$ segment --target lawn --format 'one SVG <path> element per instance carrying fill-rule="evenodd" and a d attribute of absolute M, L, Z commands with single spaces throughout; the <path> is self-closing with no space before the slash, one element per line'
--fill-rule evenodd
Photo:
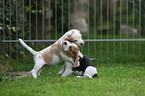
<path fill-rule="evenodd" d="M 93 61 L 95 64 L 98 70 L 99 78 L 92 79 L 86 78 L 77 78 L 73 75 L 71 75 L 67 77 L 61 77 L 57 75 L 57 74 L 61 67 L 63 63 L 59 64 L 60 65 L 52 66 L 50 69 L 46 68 L 44 70 L 41 74 L 41 76 L 36 79 L 31 78 L 33 77 L 28 77 L 17 79 L 12 79 L 13 76 L 9 76 L 9 74 L 6 74 L 5 69 L 13 71 L 27 71 L 32 69 L 33 65 L 28 63 L 30 61 L 25 61 L 25 65 L 20 59 L 17 63 L 17 61 L 12 61 L 10 65 L 8 61 L 1 57 L 0 61 L 3 66 L 0 71 L 1 71 L 0 77 L 4 79 L 3 80 L 0 84 L 0 96 L 97 96 L 95 95 L 102 96 L 106 95 L 113 96 L 144 96 L 145 94 L 145 90 L 144 92 L 145 86 L 145 63 L 114 63 L 102 64 L 98 64 L 96 60 Z M 6 77 L 5 79 L 3 78 Z"/>
<path fill-rule="evenodd" d="M 88 43 L 86 41 L 84 46 L 81 50 L 82 53 L 92 58 L 97 58 L 93 61 L 98 71 L 99 78 L 92 79 L 86 78 L 76 78 L 72 73 L 71 75 L 66 77 L 62 77 L 57 75 L 58 71 L 62 68 L 63 63 L 61 63 L 57 65 L 50 68 L 45 68 L 41 74 L 37 79 L 33 79 L 32 77 L 28 77 L 16 79 L 12 79 L 17 75 L 15 74 L 10 74 L 7 72 L 15 72 L 30 71 L 33 67 L 34 66 L 32 57 L 30 58 L 29 52 L 25 49 L 25 54 L 26 56 L 24 58 L 19 56 L 18 60 L 14 59 L 11 60 L 13 61 L 9 61 L 9 59 L 5 58 L 1 55 L 0 56 L 0 79 L 2 79 L 2 81 L 0 81 L 0 96 L 98 96 L 133 96 L 145 96 L 145 90 L 144 92 L 145 86 L 145 51 L 143 50 L 145 46 L 145 42 L 140 42 L 142 51 L 139 51 L 139 42 L 134 42 L 134 56 L 133 53 L 133 42 L 128 42 L 127 46 L 127 42 L 121 42 L 121 55 L 120 52 L 120 42 L 115 42 L 115 52 L 114 49 L 114 42 L 108 42 L 108 52 L 107 49 L 107 42 L 97 42 L 96 43 L 92 42 Z M 32 46 L 33 49 L 36 49 L 35 46 Z M 101 43 L 102 43 L 102 48 L 101 50 Z M 141 58 L 138 58 L 140 54 Z M 101 53 L 100 55 L 102 49 L 102 54 L 101 56 Z M 89 45 L 89 49 L 88 50 L 88 45 Z M 20 43 L 19 46 L 21 46 Z M 34 45 L 36 44 L 31 44 Z M 47 45 L 46 43 L 45 46 Z M 96 50 L 96 55 L 95 53 Z"/>

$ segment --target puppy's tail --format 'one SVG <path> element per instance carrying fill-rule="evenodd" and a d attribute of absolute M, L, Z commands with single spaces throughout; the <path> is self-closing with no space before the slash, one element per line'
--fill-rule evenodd
<path fill-rule="evenodd" d="M 28 49 L 34 56 L 37 52 L 30 47 L 25 43 L 24 42 L 23 40 L 19 38 L 20 43 L 27 49 Z"/>

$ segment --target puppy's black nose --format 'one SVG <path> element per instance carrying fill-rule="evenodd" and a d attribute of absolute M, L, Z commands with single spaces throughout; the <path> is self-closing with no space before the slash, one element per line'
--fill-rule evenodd
<path fill-rule="evenodd" d="M 85 43 L 80 43 L 81 46 L 85 45 L 83 44 Z"/>

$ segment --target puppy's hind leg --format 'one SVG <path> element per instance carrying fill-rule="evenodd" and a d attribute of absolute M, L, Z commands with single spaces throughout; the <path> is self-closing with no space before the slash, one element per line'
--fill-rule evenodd
<path fill-rule="evenodd" d="M 38 59 L 35 63 L 34 67 L 31 72 L 33 77 L 33 78 L 37 78 L 37 74 L 38 70 L 40 70 L 43 66 L 45 63 L 43 59 Z"/>
<path fill-rule="evenodd" d="M 40 76 L 40 74 L 43 70 L 45 68 L 50 68 L 50 66 L 46 64 L 38 71 L 38 76 Z"/>
<path fill-rule="evenodd" d="M 65 69 L 65 64 L 64 64 L 61 69 L 58 73 L 58 75 L 64 74 L 63 73 Z"/>
<path fill-rule="evenodd" d="M 43 70 L 45 67 L 44 65 L 38 72 L 39 73 L 37 73 L 39 77 L 40 75 L 40 74 Z"/>

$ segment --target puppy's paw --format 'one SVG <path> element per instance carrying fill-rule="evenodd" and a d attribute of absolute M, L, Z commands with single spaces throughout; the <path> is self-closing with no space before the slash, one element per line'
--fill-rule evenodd
<path fill-rule="evenodd" d="M 38 73 L 38 76 L 40 76 L 40 73 Z"/>
<path fill-rule="evenodd" d="M 37 78 L 37 77 L 36 73 L 32 73 L 33 78 Z"/>
<path fill-rule="evenodd" d="M 75 76 L 78 78 L 84 78 L 81 76 Z"/>
<path fill-rule="evenodd" d="M 74 72 L 72 70 L 66 69 L 65 72 L 60 76 L 66 76 L 72 74 Z"/>
<path fill-rule="evenodd" d="M 61 69 L 58 73 L 58 75 L 62 75 L 63 73 L 63 71 Z"/>

